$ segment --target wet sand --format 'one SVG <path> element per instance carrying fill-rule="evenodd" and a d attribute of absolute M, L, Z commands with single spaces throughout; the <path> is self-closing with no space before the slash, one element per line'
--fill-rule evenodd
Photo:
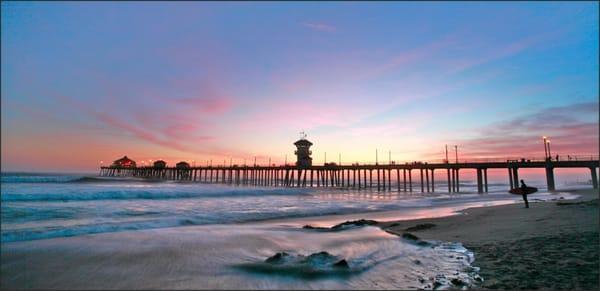
<path fill-rule="evenodd" d="M 480 274 L 485 280 L 479 287 L 493 289 L 568 289 L 597 290 L 599 286 L 599 233 L 598 190 L 583 190 L 561 191 L 582 195 L 576 200 L 565 201 L 535 202 L 535 195 L 530 196 L 530 208 L 526 209 L 523 204 L 517 204 L 480 208 L 473 208 L 462 211 L 462 215 L 440 218 L 385 222 L 380 224 L 384 230 L 399 235 L 408 232 L 424 239 L 460 242 L 475 253 L 474 266 L 481 268 Z M 422 229 L 407 229 L 421 224 L 433 224 L 436 226 Z"/>

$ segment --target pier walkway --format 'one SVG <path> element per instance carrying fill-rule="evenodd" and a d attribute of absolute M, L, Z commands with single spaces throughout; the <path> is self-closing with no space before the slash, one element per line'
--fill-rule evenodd
<path fill-rule="evenodd" d="M 591 175 L 593 189 L 598 189 L 598 179 L 596 171 L 600 164 L 597 157 L 589 157 L 584 160 L 578 159 L 560 161 L 546 160 L 482 160 L 450 162 L 439 162 L 429 163 L 423 162 L 358 165 L 360 164 L 345 165 L 329 164 L 306 167 L 299 167 L 290 165 L 254 166 L 242 165 L 220 166 L 182 167 L 101 167 L 99 176 L 126 176 L 159 179 L 191 181 L 207 183 L 218 183 L 236 185 L 245 185 L 283 187 L 328 187 L 361 189 L 365 188 L 392 191 L 413 191 L 415 187 L 419 186 L 421 192 L 435 192 L 434 174 L 436 170 L 446 172 L 447 187 L 443 187 L 449 192 L 460 192 L 460 170 L 476 170 L 478 193 L 488 192 L 488 169 L 506 169 L 511 189 L 519 186 L 519 169 L 526 168 L 545 169 L 546 175 L 547 189 L 551 191 L 555 190 L 554 168 L 589 168 Z"/>

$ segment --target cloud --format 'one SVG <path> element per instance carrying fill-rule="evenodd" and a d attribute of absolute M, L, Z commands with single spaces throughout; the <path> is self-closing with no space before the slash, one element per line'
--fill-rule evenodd
<path fill-rule="evenodd" d="M 322 32 L 327 32 L 331 33 L 336 31 L 337 30 L 336 27 L 323 23 L 305 22 L 301 24 L 303 25 L 303 26 L 308 28 L 314 30 Z"/>
<path fill-rule="evenodd" d="M 225 112 L 231 109 L 233 103 L 231 99 L 226 97 L 187 97 L 185 98 L 176 99 L 173 101 L 187 106 L 191 106 L 195 109 L 204 113 L 216 114 Z"/>
<path fill-rule="evenodd" d="M 463 156 L 479 157 L 543 157 L 544 152 L 542 140 L 542 136 L 548 136 L 551 141 L 552 154 L 569 155 L 588 154 L 597 154 L 599 147 L 599 125 L 597 121 L 599 102 L 587 102 L 543 109 L 531 114 L 520 116 L 513 119 L 497 123 L 481 129 L 478 137 L 463 140 L 458 143 L 463 145 Z"/>

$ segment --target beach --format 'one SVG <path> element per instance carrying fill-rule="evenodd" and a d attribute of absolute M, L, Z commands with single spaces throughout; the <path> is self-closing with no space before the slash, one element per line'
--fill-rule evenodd
<path fill-rule="evenodd" d="M 13 176 L 3 176 L 2 210 L 1 289 L 404 289 L 485 288 L 496 289 L 533 288 L 593 289 L 598 287 L 598 191 L 584 189 L 550 192 L 542 190 L 530 197 L 531 208 L 525 210 L 519 196 L 506 194 L 506 184 L 495 184 L 489 193 L 418 193 L 246 187 L 226 187 L 195 183 L 152 182 L 134 179 L 100 179 L 77 176 Z"/>
<path fill-rule="evenodd" d="M 568 191 L 582 196 L 575 200 L 567 201 L 531 202 L 535 195 L 530 196 L 530 208 L 526 209 L 523 204 L 514 204 L 481 208 L 472 208 L 462 211 L 462 215 L 440 218 L 403 221 L 391 221 L 380 224 L 382 228 L 389 232 L 400 235 L 409 232 L 423 239 L 431 239 L 462 242 L 464 246 L 474 252 L 475 258 L 473 265 L 480 268 L 480 274 L 485 280 L 480 287 L 492 289 L 564 289 L 597 290 L 599 285 L 599 234 L 598 189 Z M 420 230 L 405 230 L 418 225 L 426 225 Z"/>

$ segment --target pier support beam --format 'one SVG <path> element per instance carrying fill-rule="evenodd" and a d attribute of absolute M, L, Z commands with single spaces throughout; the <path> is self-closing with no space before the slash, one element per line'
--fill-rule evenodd
<path fill-rule="evenodd" d="M 593 189 L 598 189 L 598 179 L 595 166 L 590 168 L 591 174 L 592 182 L 593 186 Z"/>
<path fill-rule="evenodd" d="M 435 185 L 434 181 L 435 183 L 434 176 L 434 169 L 431 169 L 431 191 L 434 192 L 435 192 L 435 186 L 433 185 Z"/>
<path fill-rule="evenodd" d="M 512 172 L 514 187 L 515 188 L 519 187 L 519 183 L 518 168 L 517 169 L 516 167 L 511 170 L 514 172 Z"/>
<path fill-rule="evenodd" d="M 391 177 L 392 173 L 391 169 L 388 169 L 388 191 L 391 191 Z"/>
<path fill-rule="evenodd" d="M 547 188 L 548 190 L 549 191 L 554 191 L 555 189 L 554 175 L 553 171 L 553 167 L 546 167 Z"/>
<path fill-rule="evenodd" d="M 482 169 L 477 168 L 477 187 L 478 193 L 483 193 L 483 177 Z"/>
<path fill-rule="evenodd" d="M 412 192 L 413 191 L 412 182 L 412 169 L 408 169 L 409 185 L 409 192 Z"/>
<path fill-rule="evenodd" d="M 485 168 L 484 170 L 483 168 L 484 180 L 484 190 L 487 194 L 488 190 L 488 181 L 487 168 Z"/>
<path fill-rule="evenodd" d="M 381 170 L 377 169 L 377 189 L 378 191 L 382 190 L 380 188 L 380 171 Z M 385 181 L 385 178 L 384 179 Z"/>
<path fill-rule="evenodd" d="M 429 170 L 427 169 L 425 169 L 426 180 L 427 192 L 430 192 L 429 177 Z"/>
<path fill-rule="evenodd" d="M 510 187 L 510 189 L 515 189 L 514 184 L 512 176 L 512 170 L 509 166 L 508 171 L 508 175 Z"/>
<path fill-rule="evenodd" d="M 406 174 L 406 169 L 403 169 L 403 191 L 405 192 L 407 191 Z"/>
<path fill-rule="evenodd" d="M 447 172 L 447 176 L 448 192 L 450 193 L 452 192 L 451 179 L 450 173 L 450 169 L 448 167 Z"/>
<path fill-rule="evenodd" d="M 400 169 L 397 169 L 397 185 L 398 191 L 399 193 L 401 189 L 400 180 Z"/>
<path fill-rule="evenodd" d="M 421 167 L 420 172 L 420 177 L 421 191 L 423 194 L 424 190 L 424 183 L 423 174 L 423 170 Z"/>
<path fill-rule="evenodd" d="M 460 183 L 459 174 L 459 170 L 457 167 L 456 172 L 456 188 L 457 192 L 460 192 Z"/>

